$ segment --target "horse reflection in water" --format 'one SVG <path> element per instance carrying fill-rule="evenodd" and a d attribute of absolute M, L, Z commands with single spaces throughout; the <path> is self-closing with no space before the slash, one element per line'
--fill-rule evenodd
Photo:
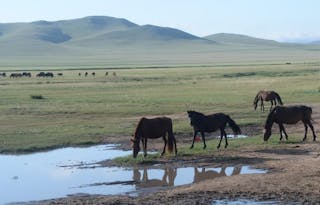
<path fill-rule="evenodd" d="M 202 181 L 219 177 L 222 177 L 227 176 L 226 172 L 226 168 L 228 167 L 222 167 L 220 172 L 213 170 L 208 170 L 208 168 L 201 168 L 201 171 L 197 170 L 199 169 L 195 167 L 194 170 L 194 178 L 193 183 L 196 183 Z M 240 174 L 241 170 L 241 166 L 235 166 L 231 175 L 236 175 Z"/>
<path fill-rule="evenodd" d="M 162 177 L 150 179 L 148 175 L 148 171 L 151 172 L 147 168 L 143 168 L 143 169 L 142 173 L 138 168 L 133 169 L 133 180 L 135 183 L 137 189 L 157 187 L 171 187 L 175 185 L 175 180 L 179 171 L 178 168 L 166 167 L 168 168 L 160 169 L 164 171 Z M 213 170 L 213 168 L 203 168 L 199 169 L 201 170 L 200 172 L 198 167 L 194 167 L 194 172 L 193 179 L 192 183 L 196 183 L 202 181 L 220 177 L 228 176 L 226 172 L 227 167 L 223 167 L 219 168 L 222 170 L 218 171 L 216 170 L 218 169 Z M 236 175 L 240 174 L 241 170 L 241 166 L 235 166 L 232 171 L 231 175 Z M 190 175 L 190 180 L 192 179 Z M 188 177 L 188 176 L 184 176 L 184 177 Z"/>
<path fill-rule="evenodd" d="M 148 174 L 148 169 L 146 168 L 143 169 L 143 175 L 141 180 L 141 174 L 138 168 L 133 169 L 133 180 L 138 183 L 136 183 L 136 188 L 144 188 L 157 187 L 170 186 L 174 186 L 174 181 L 177 175 L 177 168 L 169 168 L 169 167 L 164 169 L 164 174 L 162 178 L 163 179 L 149 179 Z"/>

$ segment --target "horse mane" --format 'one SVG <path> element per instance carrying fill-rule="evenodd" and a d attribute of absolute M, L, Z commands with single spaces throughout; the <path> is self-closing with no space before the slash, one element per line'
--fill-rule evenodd
<path fill-rule="evenodd" d="M 192 111 L 187 111 L 187 112 L 191 118 L 191 114 L 193 116 L 197 116 L 204 117 L 206 116 L 202 113 L 191 110 Z"/>
<path fill-rule="evenodd" d="M 142 117 L 139 121 L 138 125 L 136 127 L 134 135 L 134 140 L 136 140 L 140 141 L 141 135 L 141 128 L 143 121 L 147 118 Z"/>

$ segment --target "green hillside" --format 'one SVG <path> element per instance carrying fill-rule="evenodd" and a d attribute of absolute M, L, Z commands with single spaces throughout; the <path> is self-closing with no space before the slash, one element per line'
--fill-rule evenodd
<path fill-rule="evenodd" d="M 238 64 L 276 63 L 318 61 L 320 45 L 309 45 L 285 44 L 274 41 L 255 38 L 247 36 L 234 34 L 216 34 L 202 38 L 177 29 L 150 25 L 138 25 L 125 19 L 101 16 L 92 16 L 78 19 L 49 22 L 45 21 L 37 21 L 29 23 L 0 23 L 0 70 L 7 70 L 36 69 L 41 70 L 45 69 L 88 68 L 144 67 L 151 66 L 181 66 Z"/>

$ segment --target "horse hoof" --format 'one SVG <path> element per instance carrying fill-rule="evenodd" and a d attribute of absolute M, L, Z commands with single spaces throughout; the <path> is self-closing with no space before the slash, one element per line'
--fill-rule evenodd
<path fill-rule="evenodd" d="M 193 149 L 193 146 L 191 146 L 190 149 Z"/>

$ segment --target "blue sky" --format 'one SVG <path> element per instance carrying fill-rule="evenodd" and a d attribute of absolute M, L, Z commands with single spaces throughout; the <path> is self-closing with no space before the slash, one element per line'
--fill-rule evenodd
<path fill-rule="evenodd" d="M 320 39 L 320 0 L 2 0 L 0 11 L 0 23 L 15 22 L 28 22 L 38 20 L 47 20 L 52 21 L 57 20 L 79 18 L 92 15 L 101 15 L 125 18 L 133 22 L 141 25 L 150 24 L 177 28 L 199 36 L 203 36 L 222 32 L 244 34 L 262 38 L 272 39 L 280 41 L 308 41 Z"/>

